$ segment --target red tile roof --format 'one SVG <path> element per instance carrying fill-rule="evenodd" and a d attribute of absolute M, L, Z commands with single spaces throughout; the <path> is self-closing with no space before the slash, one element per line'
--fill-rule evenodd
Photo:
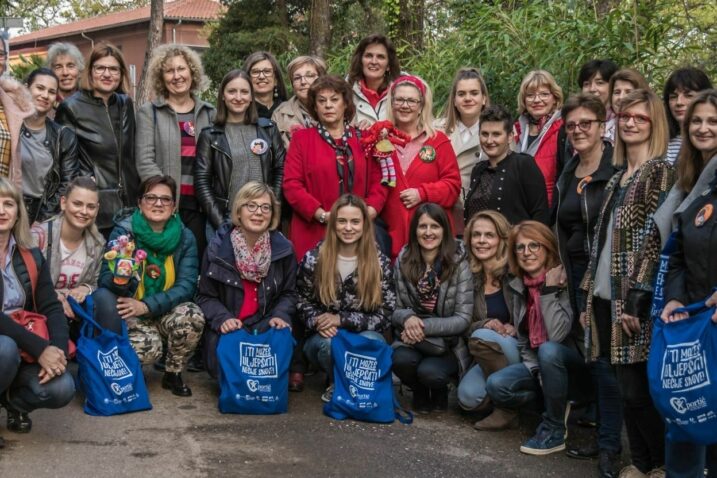
<path fill-rule="evenodd" d="M 58 38 L 78 33 L 94 31 L 147 21 L 150 17 L 150 5 L 143 7 L 80 20 L 70 23 L 58 25 L 15 37 L 10 39 L 10 46 L 34 41 Z M 164 20 L 180 19 L 185 20 L 208 21 L 220 18 L 224 8 L 216 0 L 176 0 L 174 1 L 165 1 L 164 10 Z"/>

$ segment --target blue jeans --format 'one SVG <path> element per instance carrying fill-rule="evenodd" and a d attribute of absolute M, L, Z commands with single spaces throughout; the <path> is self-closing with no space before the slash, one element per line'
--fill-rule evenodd
<path fill-rule="evenodd" d="M 0 382 L 0 393 L 8 389 L 7 398 L 11 407 L 21 412 L 28 413 L 39 408 L 47 408 L 51 409 L 60 408 L 68 404 L 74 396 L 75 388 L 74 381 L 70 373 L 66 372 L 44 384 L 40 384 L 38 374 L 41 367 L 37 364 L 21 363 L 19 351 L 15 342 L 7 336 L 0 336 Z"/>
<path fill-rule="evenodd" d="M 328 373 L 331 379 L 332 362 L 331 355 L 331 339 L 323 337 L 320 334 L 316 333 L 307 339 L 303 350 L 308 360 L 312 363 L 317 365 L 323 370 Z M 385 339 L 382 334 L 374 331 L 362 331 L 360 335 L 373 340 L 379 340 L 385 343 Z"/>
<path fill-rule="evenodd" d="M 600 357 L 589 365 L 594 381 L 597 385 L 597 401 L 599 413 L 598 436 L 598 449 L 618 453 L 621 448 L 621 434 L 623 418 L 622 407 L 622 401 L 615 371 L 608 358 Z"/>
<path fill-rule="evenodd" d="M 459 405 L 465 410 L 473 410 L 481 404 L 486 396 L 486 380 L 483 371 L 479 365 L 475 364 L 464 375 L 457 389 L 457 396 Z M 520 356 L 516 338 L 509 336 L 504 336 L 490 329 L 482 328 L 473 332 L 470 338 L 479 338 L 486 341 L 497 343 L 500 347 L 507 360 L 509 365 L 515 364 L 520 362 Z"/>
<path fill-rule="evenodd" d="M 706 467 L 708 471 L 707 477 L 712 478 L 717 477 L 717 444 L 706 446 L 691 443 L 681 442 L 673 442 L 666 438 L 665 459 L 665 463 L 666 473 L 668 478 L 687 478 L 702 477 Z"/>

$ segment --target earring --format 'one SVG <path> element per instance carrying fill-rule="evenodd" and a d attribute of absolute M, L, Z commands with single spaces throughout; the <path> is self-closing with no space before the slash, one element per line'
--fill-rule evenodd
<path fill-rule="evenodd" d="M 273 96 L 275 99 L 278 98 L 279 94 L 278 92 L 278 88 L 279 87 L 275 86 L 273 92 Z"/>

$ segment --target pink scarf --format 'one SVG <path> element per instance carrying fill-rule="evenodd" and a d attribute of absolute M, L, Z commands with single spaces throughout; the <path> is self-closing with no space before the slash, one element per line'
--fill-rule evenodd
<path fill-rule="evenodd" d="M 253 248 L 250 249 L 242 232 L 239 227 L 235 227 L 231 232 L 231 242 L 233 247 L 235 258 L 235 265 L 242 279 L 254 282 L 259 283 L 267 276 L 271 262 L 271 255 L 270 236 L 268 232 L 264 232 L 258 239 Z"/>
<path fill-rule="evenodd" d="M 544 273 L 538 277 L 534 278 L 526 276 L 522 280 L 528 291 L 527 306 L 526 315 L 528 319 L 528 329 L 531 348 L 535 349 L 548 340 L 545 324 L 540 305 L 540 291 L 544 283 L 546 274 Z"/>

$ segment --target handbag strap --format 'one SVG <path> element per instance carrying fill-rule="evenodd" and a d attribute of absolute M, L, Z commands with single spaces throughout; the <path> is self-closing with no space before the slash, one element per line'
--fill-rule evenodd
<path fill-rule="evenodd" d="M 409 425 L 413 422 L 414 416 L 412 412 L 403 408 L 400 404 L 396 397 L 394 391 L 393 397 L 395 418 L 402 424 Z"/>
<path fill-rule="evenodd" d="M 35 260 L 30 249 L 18 247 L 19 251 L 27 270 L 30 279 L 31 287 L 31 291 L 33 303 L 33 309 L 36 310 L 35 293 L 37 287 L 38 277 L 37 265 Z"/>
<path fill-rule="evenodd" d="M 51 265 L 52 251 L 53 238 L 52 234 L 52 230 L 54 219 L 50 221 L 49 220 L 48 225 L 47 241 L 46 250 L 47 248 L 46 257 L 47 263 Z"/>

